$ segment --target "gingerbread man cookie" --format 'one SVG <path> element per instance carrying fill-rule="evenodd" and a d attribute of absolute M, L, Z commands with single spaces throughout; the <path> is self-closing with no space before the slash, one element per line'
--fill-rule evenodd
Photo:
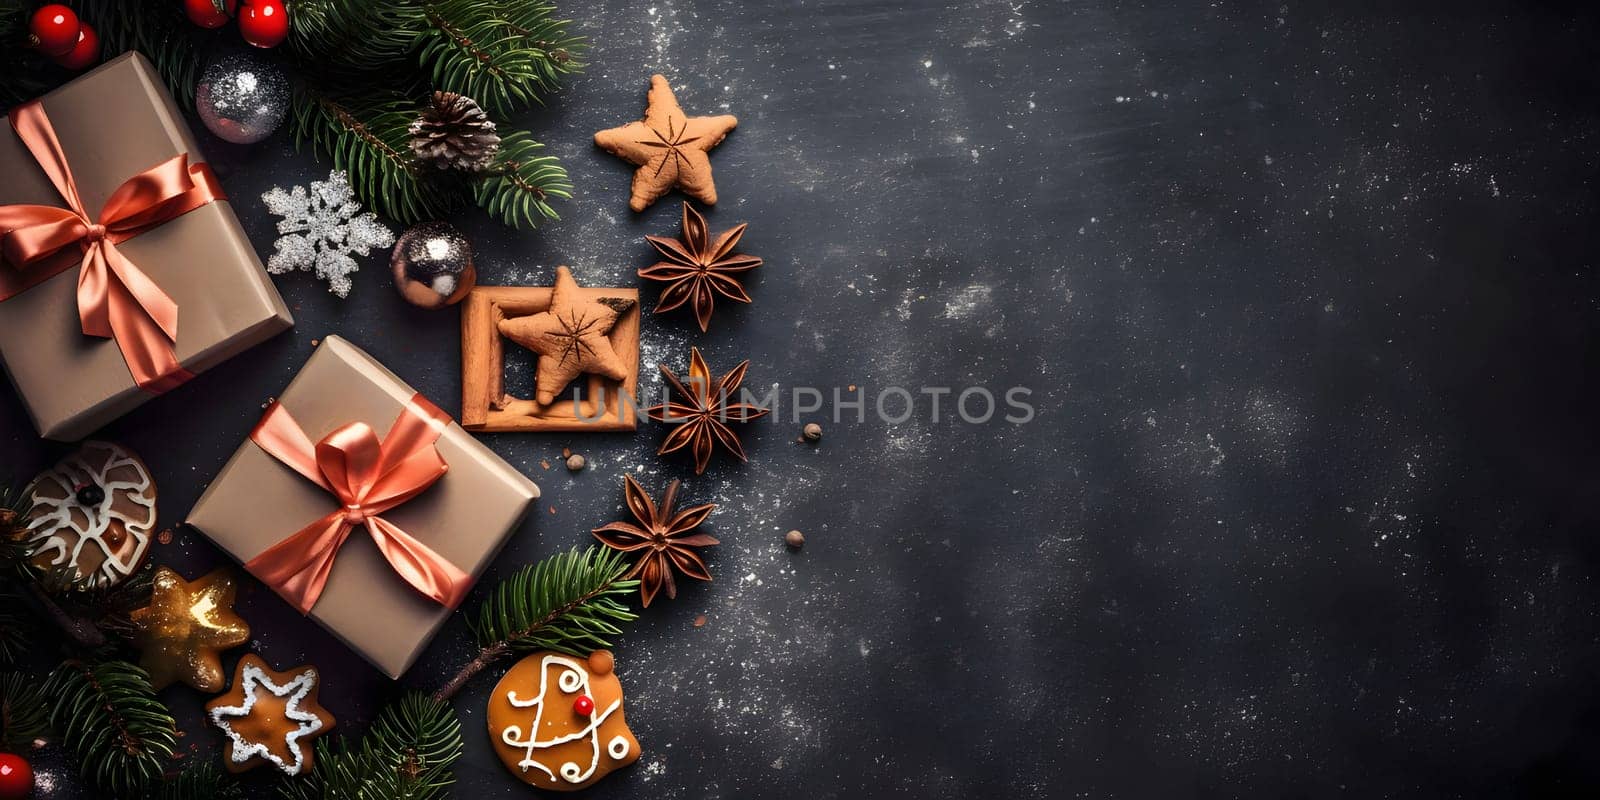
<path fill-rule="evenodd" d="M 42 569 L 59 571 L 84 588 L 113 586 L 127 579 L 144 564 L 156 520 L 156 487 L 150 472 L 137 456 L 119 445 L 92 441 L 33 479 L 26 492 L 31 504 L 26 530 L 34 564 Z"/>
<path fill-rule="evenodd" d="M 311 770 L 314 752 L 309 741 L 330 731 L 336 723 L 334 716 L 319 704 L 320 676 L 314 667 L 302 666 L 283 672 L 274 671 L 258 656 L 248 653 L 238 662 L 232 691 L 206 704 L 208 718 L 228 736 L 225 764 L 229 772 L 243 772 L 262 764 L 271 764 L 291 777 Z"/>
<path fill-rule="evenodd" d="M 487 717 L 490 734 L 497 754 L 511 772 L 535 787 L 570 792 L 588 787 L 612 771 L 637 761 L 641 747 L 627 726 L 622 709 L 622 688 L 613 671 L 614 661 L 609 651 L 595 651 L 586 659 L 550 651 L 538 651 L 516 663 L 491 692 Z"/>

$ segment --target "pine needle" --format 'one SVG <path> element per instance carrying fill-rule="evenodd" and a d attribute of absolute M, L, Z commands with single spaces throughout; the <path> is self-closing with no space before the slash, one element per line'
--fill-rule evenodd
<path fill-rule="evenodd" d="M 28 752 L 34 741 L 47 735 L 49 731 L 50 710 L 42 686 L 33 676 L 12 672 L 0 673 L 0 751 L 15 753 Z"/>
<path fill-rule="evenodd" d="M 54 702 L 50 721 L 67 748 L 75 755 L 84 779 L 111 796 L 144 796 L 144 789 L 161 780 L 177 746 L 177 726 L 167 707 L 157 698 L 146 673 L 135 664 L 114 660 L 93 662 L 65 661 L 46 681 L 45 692 Z"/>

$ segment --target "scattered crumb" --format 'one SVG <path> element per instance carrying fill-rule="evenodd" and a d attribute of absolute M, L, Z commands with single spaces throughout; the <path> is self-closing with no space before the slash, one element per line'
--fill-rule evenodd
<path fill-rule="evenodd" d="M 706 615 L 702 614 L 694 618 L 693 625 L 697 628 L 702 627 L 708 622 Z"/>
<path fill-rule="evenodd" d="M 163 530 L 158 534 L 157 539 L 159 543 L 164 545 L 172 543 L 173 538 L 173 531 L 169 528 Z"/>
<path fill-rule="evenodd" d="M 545 470 L 549 470 L 551 466 L 550 462 L 546 459 L 541 459 L 540 464 L 541 468 Z"/>

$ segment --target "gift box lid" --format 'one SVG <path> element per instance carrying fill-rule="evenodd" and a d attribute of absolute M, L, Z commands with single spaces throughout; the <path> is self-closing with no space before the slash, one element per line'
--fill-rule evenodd
<path fill-rule="evenodd" d="M 539 497 L 539 487 L 452 421 L 435 444 L 449 471 L 418 496 L 380 515 L 441 555 L 476 581 Z M 325 590 L 309 615 L 390 677 L 403 675 L 453 612 L 418 593 L 396 574 L 363 528 L 356 528 L 338 552 Z M 243 563 L 338 507 L 335 497 L 298 474 L 247 438 L 211 483 L 186 521 Z M 366 422 L 382 437 L 416 391 L 362 350 L 338 336 L 328 336 L 278 399 L 314 442 L 352 421 Z"/>

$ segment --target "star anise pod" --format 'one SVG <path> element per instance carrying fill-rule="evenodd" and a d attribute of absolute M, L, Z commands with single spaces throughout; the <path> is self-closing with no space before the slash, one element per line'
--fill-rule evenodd
<path fill-rule="evenodd" d="M 645 239 L 667 260 L 637 272 L 640 277 L 670 284 L 662 291 L 655 313 L 662 313 L 690 304 L 702 332 L 707 331 L 717 294 L 744 303 L 753 302 L 739 281 L 739 275 L 764 263 L 761 258 L 733 252 L 748 224 L 742 223 L 721 234 L 712 242 L 705 219 L 686 202 L 683 206 L 682 236 L 678 239 L 650 236 Z"/>
<path fill-rule="evenodd" d="M 646 409 L 651 420 L 679 425 L 665 438 L 657 453 L 664 454 L 688 447 L 694 456 L 696 475 L 703 473 L 708 465 L 715 441 L 742 461 L 748 461 L 737 435 L 726 423 L 730 421 L 747 422 L 767 415 L 769 410 L 753 404 L 732 401 L 743 381 L 750 361 L 744 361 L 715 381 L 698 348 L 692 348 L 687 383 L 663 364 L 658 367 L 670 387 L 682 399 Z"/>
<path fill-rule="evenodd" d="M 631 475 L 625 475 L 625 494 L 627 506 L 639 523 L 614 522 L 592 530 L 593 535 L 606 546 L 622 552 L 645 551 L 624 578 L 639 578 L 643 606 L 648 607 L 658 592 L 664 589 L 668 598 L 676 598 L 676 586 L 673 576 L 674 568 L 689 577 L 705 581 L 712 580 L 706 565 L 695 548 L 720 544 L 718 540 L 707 534 L 691 532 L 701 524 L 716 506 L 708 503 L 675 512 L 673 508 L 680 482 L 674 479 L 668 486 L 659 507 L 655 504 Z"/>

